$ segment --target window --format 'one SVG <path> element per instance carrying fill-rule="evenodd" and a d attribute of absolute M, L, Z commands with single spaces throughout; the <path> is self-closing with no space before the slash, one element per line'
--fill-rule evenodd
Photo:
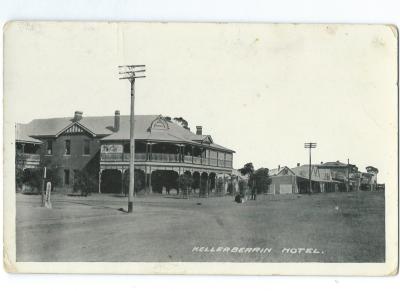
<path fill-rule="evenodd" d="M 52 155 L 52 148 L 53 148 L 52 144 L 52 140 L 48 140 L 47 143 L 47 147 L 46 154 L 48 155 Z"/>
<path fill-rule="evenodd" d="M 74 169 L 73 172 L 73 182 L 74 180 L 73 184 L 74 183 L 78 181 L 79 171 L 80 170 Z"/>
<path fill-rule="evenodd" d="M 85 155 L 90 155 L 90 140 L 84 140 L 84 144 L 83 153 Z"/>
<path fill-rule="evenodd" d="M 65 169 L 64 172 L 64 185 L 69 185 L 70 183 L 70 173 L 69 169 Z"/>
<path fill-rule="evenodd" d="M 65 140 L 65 155 L 70 155 L 71 153 L 71 141 L 69 140 Z"/>

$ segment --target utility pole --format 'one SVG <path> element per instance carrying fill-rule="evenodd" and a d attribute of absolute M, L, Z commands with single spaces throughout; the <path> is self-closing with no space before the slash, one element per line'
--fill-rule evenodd
<path fill-rule="evenodd" d="M 145 73 L 145 65 L 126 65 L 124 66 L 119 66 L 120 72 L 118 73 L 122 76 L 118 79 L 126 79 L 130 81 L 131 87 L 131 96 L 130 119 L 130 153 L 129 176 L 129 184 L 128 207 L 128 213 L 133 213 L 134 186 L 134 168 L 135 148 L 134 125 L 135 121 L 134 120 L 134 112 L 135 90 L 135 86 L 134 88 L 136 78 L 144 78 L 144 75 L 135 75 L 138 73 Z"/>
<path fill-rule="evenodd" d="M 347 159 L 347 192 L 350 192 L 350 182 L 349 178 L 350 168 L 349 159 Z"/>
<path fill-rule="evenodd" d="M 314 143 L 310 142 L 308 143 L 304 143 L 304 148 L 308 148 L 309 150 L 309 194 L 313 193 L 312 192 L 312 182 L 311 178 L 312 174 L 311 169 L 311 149 L 317 147 L 317 143 Z"/>

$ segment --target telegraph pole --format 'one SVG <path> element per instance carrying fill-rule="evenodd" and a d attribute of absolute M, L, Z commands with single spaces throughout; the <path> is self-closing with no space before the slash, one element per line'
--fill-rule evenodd
<path fill-rule="evenodd" d="M 347 159 L 347 192 L 350 192 L 350 183 L 349 176 L 350 168 L 349 159 Z"/>
<path fill-rule="evenodd" d="M 313 193 L 312 192 L 312 182 L 311 178 L 312 174 L 311 169 L 311 149 L 317 147 L 317 143 L 314 143 L 310 142 L 308 143 L 304 143 L 304 148 L 308 148 L 309 150 L 309 194 Z"/>
<path fill-rule="evenodd" d="M 128 213 L 133 213 L 134 186 L 134 167 L 135 149 L 134 126 L 135 121 L 134 120 L 134 112 L 135 90 L 135 86 L 134 88 L 136 78 L 144 78 L 144 75 L 135 75 L 138 73 L 145 73 L 145 65 L 126 65 L 124 66 L 119 66 L 120 72 L 118 73 L 122 76 L 118 79 L 126 79 L 130 81 L 131 87 L 131 96 L 130 119 L 130 153 L 129 176 L 129 184 L 128 207 Z"/>

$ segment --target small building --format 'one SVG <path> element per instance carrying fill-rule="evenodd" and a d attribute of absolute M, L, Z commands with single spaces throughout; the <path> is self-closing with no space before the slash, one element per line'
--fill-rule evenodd
<path fill-rule="evenodd" d="M 372 166 L 368 166 L 367 168 L 366 166 L 366 172 L 359 173 L 361 174 L 361 178 L 360 185 L 361 190 L 368 190 L 373 191 L 371 190 L 376 190 L 378 185 L 377 182 L 377 174 L 379 173 L 378 169 Z"/>
<path fill-rule="evenodd" d="M 271 194 L 299 194 L 310 193 L 309 171 L 310 169 L 309 165 L 303 165 L 297 164 L 297 166 L 293 168 L 289 168 L 286 166 L 270 170 L 270 174 L 271 182 L 268 193 Z M 333 180 L 331 176 L 330 170 L 324 169 L 320 169 L 318 165 L 311 165 L 311 179 L 312 193 L 329 192 L 337 191 L 338 187 L 338 182 Z"/>
<path fill-rule="evenodd" d="M 286 166 L 282 167 L 279 166 L 278 168 L 272 169 L 269 172 L 271 182 L 268 188 L 268 194 L 287 194 L 298 193 L 297 178 L 295 173 L 291 169 Z"/>

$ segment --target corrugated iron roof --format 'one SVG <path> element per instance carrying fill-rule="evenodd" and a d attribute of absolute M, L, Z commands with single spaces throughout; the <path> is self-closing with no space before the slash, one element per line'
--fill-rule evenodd
<path fill-rule="evenodd" d="M 21 138 L 23 133 L 25 138 L 35 140 L 35 137 L 51 136 L 55 136 L 75 122 L 81 125 L 92 133 L 98 136 L 104 136 L 101 140 L 129 140 L 130 132 L 130 116 L 126 115 L 120 115 L 120 126 L 117 132 L 114 131 L 114 120 L 115 116 L 105 116 L 83 117 L 78 121 L 74 121 L 73 118 L 66 117 L 60 118 L 36 119 L 27 124 L 21 125 L 23 129 L 20 134 Z M 141 140 L 174 142 L 178 142 L 190 144 L 200 144 L 198 135 L 170 121 L 162 120 L 167 123 L 168 128 L 164 130 L 154 129 L 150 130 L 153 122 L 159 118 L 164 118 L 160 115 L 135 115 L 135 140 Z M 214 143 L 203 145 L 211 148 L 231 152 L 235 151 Z"/>
<path fill-rule="evenodd" d="M 16 141 L 30 143 L 39 144 L 43 142 L 39 140 L 31 137 L 31 136 L 28 135 L 26 124 L 16 124 L 16 137 Z"/>
<path fill-rule="evenodd" d="M 336 167 L 343 168 L 348 167 L 348 164 L 342 163 L 339 161 L 335 161 L 337 162 L 327 162 L 319 165 L 320 168 L 329 168 Z"/>

